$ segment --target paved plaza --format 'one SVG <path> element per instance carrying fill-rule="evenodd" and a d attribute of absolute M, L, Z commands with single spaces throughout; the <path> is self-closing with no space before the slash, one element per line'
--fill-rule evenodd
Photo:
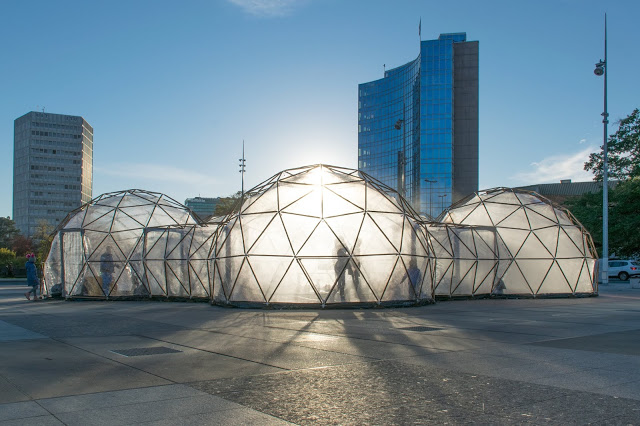
<path fill-rule="evenodd" d="M 26 287 L 21 282 L 0 282 L 0 425 L 225 424 L 530 424 L 640 424 L 640 291 L 618 282 L 600 288 L 600 297 L 563 299 L 477 300 L 451 301 L 420 307 L 396 309 L 302 310 L 246 310 L 216 307 L 205 303 L 144 301 L 100 302 L 50 300 L 30 302 L 23 297 Z"/>

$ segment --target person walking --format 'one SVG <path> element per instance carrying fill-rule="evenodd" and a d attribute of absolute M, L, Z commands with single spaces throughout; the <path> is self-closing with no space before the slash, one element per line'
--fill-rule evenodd
<path fill-rule="evenodd" d="M 114 268 L 113 255 L 110 246 L 107 246 L 105 252 L 101 255 L 100 260 L 100 270 L 102 281 L 102 287 L 104 295 L 108 297 L 111 291 L 111 286 L 113 279 Z"/>
<path fill-rule="evenodd" d="M 37 290 L 40 285 L 40 282 L 38 277 L 37 268 L 35 262 L 36 258 L 34 253 L 30 253 L 26 255 L 27 261 L 25 266 L 27 273 L 27 285 L 31 286 L 31 290 L 25 293 L 26 300 L 32 300 L 30 296 L 33 292 L 33 301 L 37 300 Z"/>

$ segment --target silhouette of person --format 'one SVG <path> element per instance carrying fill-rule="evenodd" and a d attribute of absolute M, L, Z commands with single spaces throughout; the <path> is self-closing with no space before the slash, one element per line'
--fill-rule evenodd
<path fill-rule="evenodd" d="M 113 256 L 111 251 L 111 247 L 107 246 L 106 251 L 101 255 L 100 262 L 100 270 L 102 281 L 102 288 L 105 296 L 108 296 L 111 286 L 113 279 L 114 265 L 113 260 Z"/>
<path fill-rule="evenodd" d="M 345 298 L 346 270 L 342 267 L 342 261 L 346 257 L 348 262 L 348 252 L 344 247 L 340 246 L 338 249 L 336 254 L 338 258 L 336 260 L 334 264 L 334 268 L 335 272 L 338 277 L 337 286 L 340 296 L 341 301 L 344 302 Z M 347 268 L 351 267 L 347 262 Z"/>
<path fill-rule="evenodd" d="M 410 290 L 414 293 L 416 297 L 419 297 L 419 290 L 421 282 L 421 276 L 422 274 L 420 270 L 417 265 L 417 261 L 414 257 L 410 261 L 409 266 L 407 271 L 409 279 L 409 286 Z"/>
<path fill-rule="evenodd" d="M 494 288 L 491 294 L 495 296 L 499 296 L 504 295 L 504 290 L 506 290 L 506 286 L 503 280 L 501 278 L 498 283 Z"/>
<path fill-rule="evenodd" d="M 354 259 L 350 256 L 348 250 L 341 246 L 337 249 L 337 258 L 334 266 L 337 277 L 338 276 L 337 286 L 342 303 L 346 300 L 345 291 L 347 273 L 351 276 L 354 288 L 359 298 L 361 297 L 359 286 L 360 282 L 360 271 Z M 341 260 L 346 258 L 347 262 L 344 268 Z"/>

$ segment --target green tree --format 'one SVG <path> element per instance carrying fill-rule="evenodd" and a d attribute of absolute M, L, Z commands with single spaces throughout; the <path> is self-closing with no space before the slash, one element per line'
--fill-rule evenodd
<path fill-rule="evenodd" d="M 609 205 L 613 215 L 609 220 L 609 233 L 614 242 L 611 246 L 613 251 L 619 256 L 628 257 L 640 257 L 640 234 L 637 232 L 640 227 L 640 184 L 640 177 L 636 177 L 620 183 L 612 192 Z"/>
<path fill-rule="evenodd" d="M 0 217 L 0 248 L 4 248 L 11 249 L 14 238 L 20 233 L 16 227 L 15 222 L 8 217 Z"/>
<path fill-rule="evenodd" d="M 220 200 L 216 206 L 214 212 L 214 216 L 224 216 L 230 213 L 234 212 L 238 210 L 240 206 L 239 201 L 242 195 L 241 191 L 227 197 L 221 197 Z"/>
<path fill-rule="evenodd" d="M 33 238 L 35 247 L 37 262 L 44 263 L 49 253 L 53 239 L 53 234 L 54 228 L 48 221 L 44 220 L 40 220 L 37 226 Z"/>
<path fill-rule="evenodd" d="M 16 258 L 16 253 L 12 250 L 7 249 L 9 248 L 0 247 L 0 267 L 6 266 L 8 262 L 9 263 L 12 263 Z"/>
<path fill-rule="evenodd" d="M 608 143 L 608 166 L 609 176 L 614 179 L 623 180 L 636 177 L 640 177 L 640 110 L 636 108 L 630 115 L 619 121 L 619 128 L 615 134 L 609 136 Z M 599 152 L 590 154 L 589 159 L 583 166 L 586 171 L 592 171 L 595 175 L 594 179 L 601 182 L 603 178 L 603 150 Z"/>
<path fill-rule="evenodd" d="M 609 191 L 609 251 L 619 257 L 640 257 L 640 234 L 635 230 L 640 229 L 640 215 L 636 212 L 640 211 L 640 177 L 636 177 L 624 181 Z M 580 197 L 566 201 L 565 205 L 592 235 L 598 254 L 602 255 L 602 191 L 595 193 L 584 194 Z"/>
<path fill-rule="evenodd" d="M 19 268 L 15 252 L 6 248 L 0 248 L 0 274 L 4 276 L 10 277 L 14 277 L 17 269 Z"/>

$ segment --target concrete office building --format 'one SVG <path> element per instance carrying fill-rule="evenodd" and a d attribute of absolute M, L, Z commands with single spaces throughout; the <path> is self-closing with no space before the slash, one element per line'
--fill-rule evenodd
<path fill-rule="evenodd" d="M 14 164 L 13 187 L 13 219 L 21 233 L 26 236 L 32 236 L 40 220 L 45 220 L 55 227 L 72 210 L 90 201 L 92 197 L 93 157 L 93 129 L 82 117 L 41 112 L 30 112 L 14 120 Z"/>
<path fill-rule="evenodd" d="M 405 65 L 385 71 L 384 78 L 359 85 L 358 126 L 359 169 L 395 188 L 421 213 L 436 217 L 444 208 L 478 190 L 478 62 L 479 42 L 466 40 L 466 33 L 440 34 L 439 39 L 421 41 L 419 57 Z"/>

